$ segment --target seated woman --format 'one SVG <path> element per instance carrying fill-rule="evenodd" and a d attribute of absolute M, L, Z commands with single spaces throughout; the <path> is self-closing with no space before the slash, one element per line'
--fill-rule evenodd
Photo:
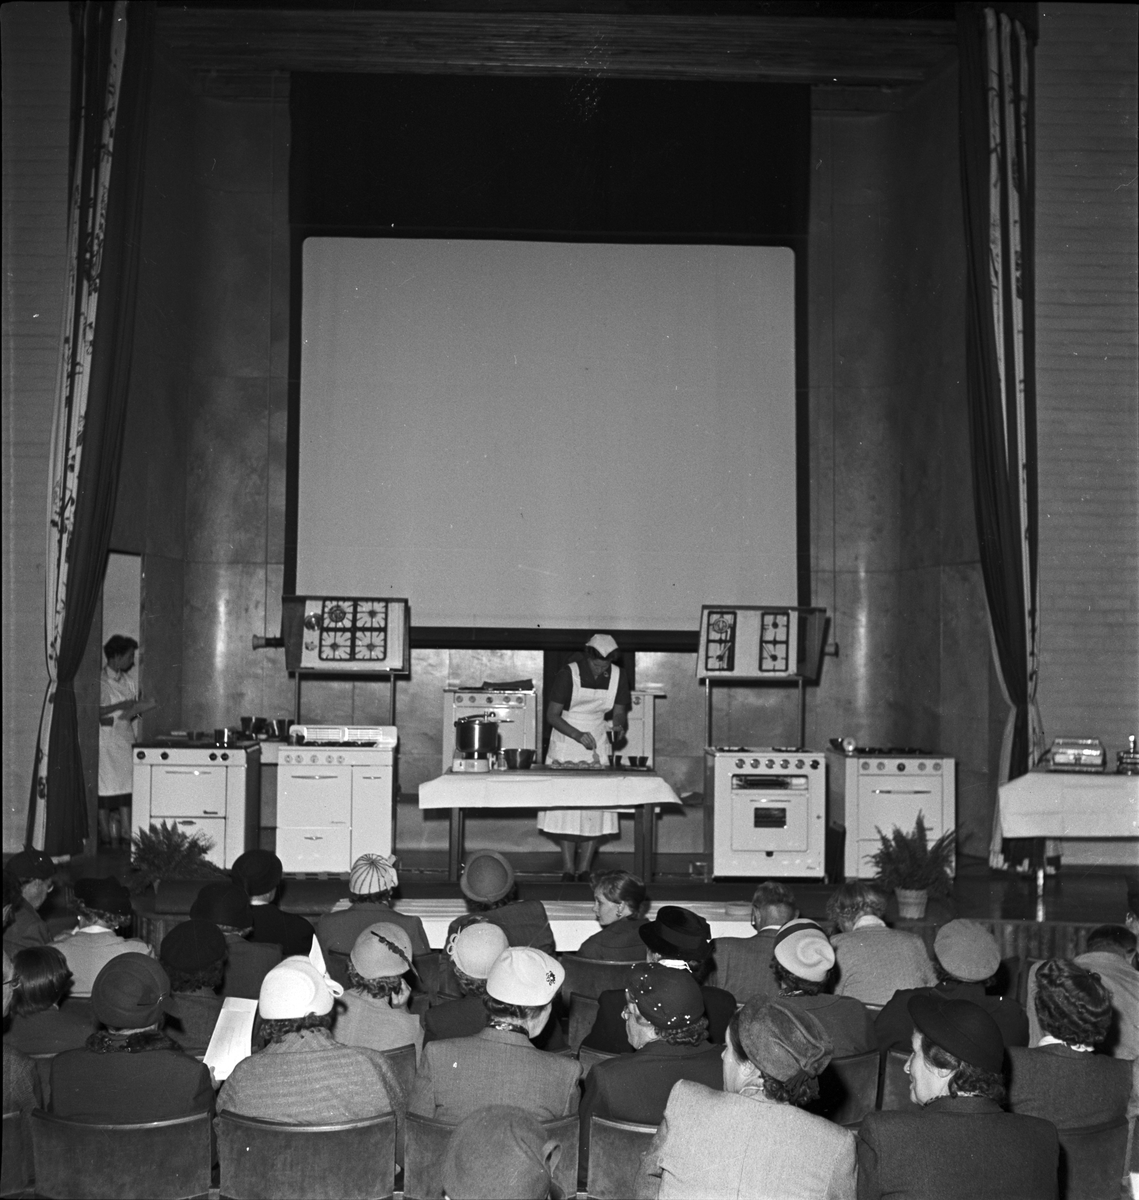
<path fill-rule="evenodd" d="M 130 892 L 115 876 L 103 878 L 82 878 L 73 886 L 80 920 L 75 930 L 57 939 L 54 944 L 64 955 L 72 974 L 71 995 L 76 998 L 89 998 L 96 977 L 104 965 L 113 957 L 126 953 L 139 953 L 153 957 L 153 951 L 149 944 L 139 939 L 125 938 L 118 932 L 132 923 L 133 913 Z"/>
<path fill-rule="evenodd" d="M 356 859 L 350 871 L 348 901 L 339 901 L 332 911 L 321 917 L 317 924 L 316 935 L 327 958 L 331 955 L 348 956 L 361 932 L 370 926 L 380 922 L 399 925 L 410 938 L 413 958 L 430 953 L 430 949 L 421 918 L 397 912 L 392 906 L 392 896 L 399 884 L 394 858 L 365 853 Z"/>
<path fill-rule="evenodd" d="M 28 1055 L 17 1049 L 4 1037 L 2 1047 L 2 1094 L 3 1114 L 24 1113 L 43 1106 L 43 1095 L 40 1077 L 35 1063 Z M 6 950 L 3 954 L 3 1014 L 6 1019 L 20 981 L 15 977 L 13 964 Z"/>
<path fill-rule="evenodd" d="M 357 938 L 348 961 L 349 988 L 345 991 L 339 1003 L 343 1010 L 338 1012 L 334 1021 L 334 1035 L 341 1044 L 366 1047 L 379 1051 L 410 1045 L 415 1046 L 417 1060 L 423 1041 L 423 1030 L 418 1018 L 408 1011 L 413 976 L 411 940 L 403 928 L 381 921 L 367 928 Z"/>
<path fill-rule="evenodd" d="M 20 950 L 12 961 L 17 984 L 12 1007 L 11 1024 L 3 1040 L 28 1055 L 54 1054 L 81 1047 L 96 1030 L 96 1022 L 88 1005 L 70 1005 L 61 1009 L 60 1004 L 68 992 L 71 976 L 66 960 L 56 947 L 43 946 Z"/>
<path fill-rule="evenodd" d="M 973 1200 L 984 1196 L 1002 1200 L 1048 1200 L 1058 1195 L 1058 1145 L 1056 1128 L 1048 1121 L 1001 1111 L 1006 1096 L 1002 1074 L 1004 1046 L 999 1027 L 991 1016 L 972 1001 L 943 998 L 936 995 L 914 995 L 908 1005 L 915 1028 L 906 1069 L 910 1077 L 910 1098 L 921 1109 L 872 1112 L 863 1119 L 858 1138 L 859 1200 L 917 1200 L 935 1196 L 940 1200 Z"/>
<path fill-rule="evenodd" d="M 282 960 L 281 948 L 275 944 L 261 943 L 248 940 L 253 928 L 252 906 L 242 887 L 230 880 L 204 884 L 190 908 L 190 916 L 216 925 L 226 941 L 227 958 L 222 988 L 222 998 L 235 997 L 257 1000 L 261 985 L 268 972 Z"/>
<path fill-rule="evenodd" d="M 488 1018 L 483 999 L 486 993 L 486 980 L 494 964 L 509 945 L 505 933 L 499 926 L 481 922 L 467 927 L 449 938 L 446 949 L 453 975 L 463 996 L 429 1008 L 422 1016 L 425 1044 L 437 1039 L 471 1036 L 487 1026 Z"/>
<path fill-rule="evenodd" d="M 1111 995 L 1098 975 L 1069 960 L 1051 959 L 1041 963 L 1036 973 L 1035 1011 L 1044 1035 L 1035 1048 L 1010 1048 L 1009 1108 L 1013 1112 L 1044 1118 L 1062 1130 L 1105 1124 L 1126 1117 L 1135 1063 L 1094 1052 L 1106 1039 L 1112 1018 Z"/>
<path fill-rule="evenodd" d="M 477 920 L 484 920 L 499 926 L 504 930 L 511 946 L 530 946 L 552 955 L 555 951 L 555 939 L 543 904 L 537 900 L 518 900 L 514 870 L 504 856 L 494 851 L 482 851 L 470 856 L 459 885 L 472 908 L 469 914 L 455 919 L 448 928 L 447 941 L 461 929 Z"/>
<path fill-rule="evenodd" d="M 800 1109 L 818 1095 L 817 1077 L 831 1059 L 831 1046 L 824 1030 L 811 1014 L 794 1009 L 783 1000 L 751 1000 L 732 1018 L 723 1054 L 723 1092 L 684 1079 L 673 1087 L 661 1124 L 641 1162 L 634 1193 L 640 1200 L 698 1197 L 720 1200 L 855 1200 L 855 1147 L 852 1133 Z"/>
<path fill-rule="evenodd" d="M 638 934 L 639 928 L 646 923 L 645 912 L 650 902 L 643 881 L 626 871 L 612 871 L 594 875 L 591 880 L 594 897 L 594 915 L 602 929 L 584 941 L 577 951 L 579 957 L 596 961 L 621 962 L 645 962 L 646 949 Z"/>
<path fill-rule="evenodd" d="M 203 1054 L 210 1042 L 223 1002 L 219 992 L 223 982 L 227 957 L 227 943 L 221 931 L 213 922 L 192 918 L 173 928 L 161 942 L 159 958 L 170 979 L 172 994 L 167 1007 L 168 1017 L 166 1031 L 172 1039 L 192 1054 Z"/>

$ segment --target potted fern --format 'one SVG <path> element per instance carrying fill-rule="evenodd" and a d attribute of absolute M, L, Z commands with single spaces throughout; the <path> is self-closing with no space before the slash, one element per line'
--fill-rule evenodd
<path fill-rule="evenodd" d="M 133 894 L 140 894 L 152 886 L 156 893 L 161 883 L 177 880 L 192 880 L 201 883 L 227 878 L 227 873 L 208 859 L 207 855 L 213 847 L 212 839 L 198 830 L 192 836 L 184 832 L 175 824 L 163 821 L 160 825 L 151 824 L 146 832 L 140 829 L 132 840 L 132 870 L 128 884 Z"/>
<path fill-rule="evenodd" d="M 869 857 L 877 872 L 876 881 L 883 889 L 894 891 L 898 899 L 899 917 L 906 919 L 922 919 L 930 896 L 943 896 L 949 893 L 955 852 L 955 831 L 950 829 L 930 844 L 923 814 L 919 809 L 913 830 L 907 833 L 895 825 L 889 837 L 876 827 L 880 842 L 879 848 Z"/>

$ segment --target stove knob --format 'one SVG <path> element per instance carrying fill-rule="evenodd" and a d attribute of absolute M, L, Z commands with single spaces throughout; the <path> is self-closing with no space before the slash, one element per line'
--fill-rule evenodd
<path fill-rule="evenodd" d="M 326 757 L 326 763 L 331 764 L 333 763 L 333 756 L 329 753 Z"/>
<path fill-rule="evenodd" d="M 752 759 L 750 765 L 752 769 L 757 769 L 760 765 L 760 759 Z"/>
<path fill-rule="evenodd" d="M 919 762 L 918 767 L 918 771 L 926 771 L 926 762 Z"/>
<path fill-rule="evenodd" d="M 789 765 L 789 760 L 783 759 L 780 763 L 780 768 L 784 770 L 788 769 Z"/>
<path fill-rule="evenodd" d="M 933 770 L 936 772 L 942 770 L 942 763 L 934 761 L 933 766 Z"/>
<path fill-rule="evenodd" d="M 212 751 L 209 755 L 209 761 L 217 761 L 218 755 Z"/>
<path fill-rule="evenodd" d="M 768 759 L 765 764 L 768 769 L 773 769 L 775 765 L 774 759 Z"/>
<path fill-rule="evenodd" d="M 742 759 L 736 759 L 735 762 L 735 768 L 742 769 L 745 765 L 745 761 Z"/>
<path fill-rule="evenodd" d="M 165 751 L 160 753 L 160 758 L 164 761 L 169 759 L 169 754 Z M 140 758 L 144 756 L 140 754 Z"/>
<path fill-rule="evenodd" d="M 796 769 L 803 769 L 804 765 L 804 760 L 798 759 L 795 763 Z"/>
<path fill-rule="evenodd" d="M 819 765 L 819 761 L 816 759 L 811 759 L 810 766 L 812 770 L 818 769 Z"/>
<path fill-rule="evenodd" d="M 864 760 L 861 764 L 861 770 L 865 771 L 869 771 L 869 763 Z"/>
<path fill-rule="evenodd" d="M 879 761 L 876 765 L 878 770 L 881 771 L 885 769 L 885 762 Z"/>
<path fill-rule="evenodd" d="M 227 752 L 223 752 L 220 757 L 222 761 L 228 761 L 229 756 Z"/>
<path fill-rule="evenodd" d="M 345 758 L 343 754 L 337 755 L 337 762 L 341 764 L 345 763 Z"/>
<path fill-rule="evenodd" d="M 904 772 L 906 769 L 906 764 L 903 762 L 899 762 L 897 765 L 897 770 L 900 772 Z"/>
<path fill-rule="evenodd" d="M 311 763 L 314 764 L 318 763 L 320 757 L 314 753 L 311 757 Z"/>

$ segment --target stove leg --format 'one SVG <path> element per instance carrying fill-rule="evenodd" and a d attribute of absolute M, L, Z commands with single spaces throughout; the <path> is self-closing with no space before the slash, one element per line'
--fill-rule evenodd
<path fill-rule="evenodd" d="M 448 882 L 457 883 L 460 877 L 460 870 L 463 852 L 465 819 L 465 815 L 462 809 L 456 807 L 451 809 L 449 830 L 448 865 Z"/>
<path fill-rule="evenodd" d="M 655 809 L 653 805 L 640 805 L 635 815 L 634 840 L 633 874 L 639 877 L 646 885 L 651 882 L 653 858 L 655 825 L 654 820 Z"/>

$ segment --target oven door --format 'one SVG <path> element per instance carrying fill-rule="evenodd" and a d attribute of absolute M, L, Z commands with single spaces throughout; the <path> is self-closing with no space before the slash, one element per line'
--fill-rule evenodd
<path fill-rule="evenodd" d="M 731 848 L 733 852 L 805 852 L 809 849 L 810 793 L 808 777 L 804 775 L 733 774 L 730 779 L 731 815 Z"/>

